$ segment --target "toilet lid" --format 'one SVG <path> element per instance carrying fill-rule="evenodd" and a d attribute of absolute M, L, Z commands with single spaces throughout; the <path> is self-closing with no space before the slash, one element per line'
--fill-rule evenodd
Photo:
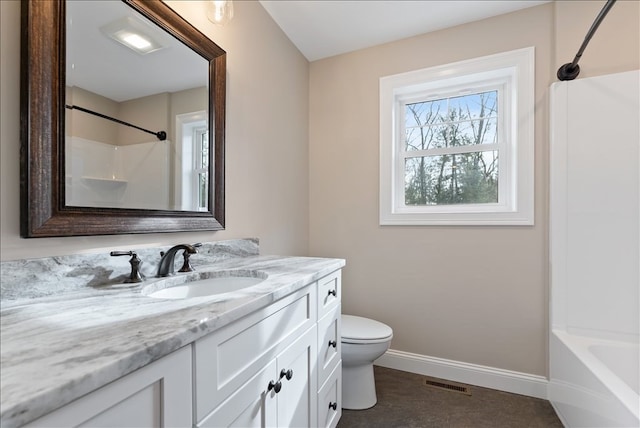
<path fill-rule="evenodd" d="M 367 318 L 349 315 L 341 315 L 341 336 L 343 342 L 349 342 L 360 343 L 364 341 L 379 341 L 390 340 L 393 334 L 392 328 L 380 322 Z"/>

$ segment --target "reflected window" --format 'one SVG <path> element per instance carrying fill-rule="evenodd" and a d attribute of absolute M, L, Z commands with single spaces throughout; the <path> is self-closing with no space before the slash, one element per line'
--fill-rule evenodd
<path fill-rule="evenodd" d="M 192 211 L 208 211 L 208 206 L 210 153 L 209 148 L 209 134 L 205 110 L 177 115 L 176 155 L 174 197 L 176 209 Z"/>
<path fill-rule="evenodd" d="M 209 164 L 209 140 L 207 126 L 194 129 L 194 165 L 193 176 L 194 184 L 192 187 L 196 193 L 193 199 L 197 201 L 197 210 L 202 211 L 206 211 L 207 209 L 209 176 L 208 172 Z"/>

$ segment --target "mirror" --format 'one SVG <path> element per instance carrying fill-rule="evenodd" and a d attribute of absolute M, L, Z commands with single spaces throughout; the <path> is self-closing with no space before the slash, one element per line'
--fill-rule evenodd
<path fill-rule="evenodd" d="M 65 137 L 65 205 L 69 206 L 201 211 L 208 209 L 208 61 L 126 4 L 118 1 L 99 2 L 74 0 L 66 2 Z"/>
<path fill-rule="evenodd" d="M 119 2 L 50 1 L 28 0 L 22 4 L 21 157 L 21 233 L 23 237 L 32 237 L 212 230 L 224 229 L 224 138 L 226 53 L 163 3 L 134 0 Z M 137 52 L 127 45 L 131 35 L 143 35 Z"/>

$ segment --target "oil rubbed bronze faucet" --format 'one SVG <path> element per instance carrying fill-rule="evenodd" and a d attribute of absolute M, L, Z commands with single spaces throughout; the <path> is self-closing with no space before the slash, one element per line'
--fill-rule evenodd
<path fill-rule="evenodd" d="M 174 274 L 174 264 L 176 253 L 181 250 L 184 250 L 185 254 L 193 254 L 197 253 L 196 247 L 194 245 L 186 244 L 180 244 L 171 248 L 165 253 L 160 252 L 162 257 L 159 263 L 157 277 L 163 277 L 170 276 Z"/>

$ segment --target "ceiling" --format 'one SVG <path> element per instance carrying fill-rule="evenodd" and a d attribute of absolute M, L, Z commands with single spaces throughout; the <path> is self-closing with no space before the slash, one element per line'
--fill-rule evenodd
<path fill-rule="evenodd" d="M 67 37 L 66 56 L 66 86 L 76 86 L 118 102 L 164 92 L 174 92 L 208 85 L 208 62 L 203 58 L 122 2 L 116 1 L 68 1 L 66 8 L 66 33 Z M 163 45 L 162 49 L 143 55 L 136 53 L 111 39 L 101 28 L 129 17 L 150 36 Z"/>
<path fill-rule="evenodd" d="M 482 0 L 416 0 L 410 1 L 402 0 L 258 0 L 274 20 L 308 60 L 312 61 L 454 26 L 539 5 L 551 1 L 511 0 L 486 1 Z"/>
<path fill-rule="evenodd" d="M 541 4 L 550 1 L 520 0 L 485 1 L 481 0 L 414 0 L 258 0 L 308 60 L 312 61 L 453 26 Z M 67 30 L 69 35 L 67 50 L 67 84 L 81 87 L 117 101 L 123 101 L 161 92 L 171 92 L 206 85 L 208 68 L 205 60 L 161 31 L 156 36 L 166 48 L 141 57 L 111 40 L 100 31 L 100 27 L 126 16 L 134 17 L 138 21 L 147 21 L 122 2 L 71 1 L 67 7 Z M 159 76 L 157 80 L 148 78 L 152 75 Z M 148 21 L 148 27 L 156 27 Z"/>

